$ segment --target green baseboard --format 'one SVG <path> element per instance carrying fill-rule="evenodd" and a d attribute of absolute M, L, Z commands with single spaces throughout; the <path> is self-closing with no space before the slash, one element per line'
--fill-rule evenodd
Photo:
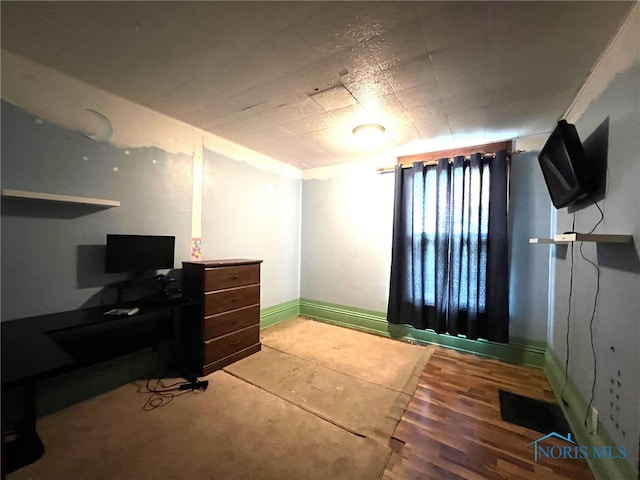
<path fill-rule="evenodd" d="M 439 335 L 434 332 L 418 330 L 406 325 L 392 325 L 387 322 L 385 313 L 306 299 L 296 299 L 262 309 L 260 313 L 260 329 L 267 328 L 299 315 L 303 315 L 317 320 L 405 341 L 421 344 L 435 344 L 462 351 L 500 359 L 513 363 L 543 368 L 545 364 L 545 344 L 514 339 L 508 344 L 502 344 L 480 340 L 476 341 L 447 335 Z M 108 362 L 87 370 L 45 382 L 38 387 L 38 415 L 47 414 L 122 385 L 136 379 L 143 378 L 158 361 L 157 354 L 145 353 Z"/>
<path fill-rule="evenodd" d="M 439 334 L 426 330 L 419 330 L 407 325 L 399 325 L 389 324 L 386 320 L 386 313 L 306 299 L 300 299 L 300 315 L 342 326 L 353 328 L 388 337 L 421 344 L 434 344 L 462 351 L 499 359 L 511 363 L 530 366 L 540 369 L 544 368 L 546 344 L 542 342 L 535 342 L 514 338 L 507 344 L 478 340 L 470 340 L 465 338 Z"/>
<path fill-rule="evenodd" d="M 299 315 L 300 313 L 300 302 L 298 298 L 284 303 L 265 308 L 260 311 L 260 328 L 263 329 L 277 324 L 281 322 Z"/>
<path fill-rule="evenodd" d="M 569 377 L 565 389 L 565 369 L 549 347 L 545 355 L 546 360 L 544 371 L 553 391 L 578 444 L 588 446 L 591 451 L 594 447 L 601 450 L 612 445 L 614 452 L 617 446 L 611 439 L 601 423 L 598 427 L 598 433 L 590 433 L 584 424 L 584 420 L 588 405 Z M 595 480 L 634 480 L 638 478 L 638 474 L 627 460 L 621 459 L 589 458 L 587 460 Z M 568 404 L 565 405 L 561 397 L 564 387 L 564 398 Z"/>

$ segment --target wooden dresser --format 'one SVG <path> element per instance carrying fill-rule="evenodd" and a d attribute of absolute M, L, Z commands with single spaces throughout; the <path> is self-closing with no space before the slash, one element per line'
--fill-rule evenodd
<path fill-rule="evenodd" d="M 260 335 L 260 268 L 261 260 L 239 259 L 226 259 L 191 262 L 183 262 L 182 281 L 182 290 L 184 295 L 200 302 L 198 320 L 182 325 L 182 354 L 183 360 L 189 368 L 199 375 L 205 375 L 261 350 Z"/>

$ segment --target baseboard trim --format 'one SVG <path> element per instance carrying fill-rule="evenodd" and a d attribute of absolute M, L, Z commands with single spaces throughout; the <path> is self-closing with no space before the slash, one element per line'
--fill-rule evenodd
<path fill-rule="evenodd" d="M 569 377 L 565 389 L 565 369 L 549 347 L 545 354 L 545 364 L 544 371 L 559 404 L 579 445 L 587 445 L 591 450 L 593 446 L 599 449 L 613 445 L 614 451 L 617 446 L 611 439 L 603 425 L 599 424 L 598 433 L 590 433 L 584 425 L 584 420 L 588 405 Z M 626 480 L 634 480 L 638 478 L 638 474 L 627 461 L 618 459 L 588 458 L 587 461 L 595 480 L 607 480 L 611 479 Z M 561 397 L 563 389 L 566 406 Z"/>
<path fill-rule="evenodd" d="M 262 309 L 260 313 L 260 328 L 264 329 L 300 315 L 341 326 L 418 344 L 434 344 L 462 351 L 499 359 L 514 363 L 541 368 L 545 367 L 545 344 L 514 339 L 508 344 L 501 344 L 480 340 L 476 341 L 463 338 L 437 334 L 432 331 L 421 331 L 405 325 L 394 325 L 386 322 L 386 313 L 307 299 L 296 299 Z M 83 371 L 51 380 L 39 385 L 38 416 L 46 414 L 139 378 L 157 361 L 157 357 L 150 352 L 141 352 L 137 355 L 118 359 Z M 69 395 L 70 388 L 75 391 Z"/>
<path fill-rule="evenodd" d="M 260 311 L 260 328 L 262 329 L 267 328 L 299 315 L 300 313 L 300 299 L 297 299 L 265 308 Z"/>
<path fill-rule="evenodd" d="M 504 344 L 482 340 L 470 340 L 465 338 L 439 334 L 426 330 L 419 330 L 407 325 L 394 325 L 387 322 L 385 313 L 308 299 L 300 299 L 300 315 L 342 326 L 356 329 L 400 340 L 422 344 L 434 344 L 469 353 L 477 354 L 506 361 L 510 363 L 531 366 L 540 369 L 544 368 L 546 346 L 544 342 L 533 342 L 522 339 L 514 338 L 508 344 Z"/>

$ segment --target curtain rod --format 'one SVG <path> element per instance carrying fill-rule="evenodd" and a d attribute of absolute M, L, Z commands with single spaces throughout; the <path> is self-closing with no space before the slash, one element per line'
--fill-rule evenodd
<path fill-rule="evenodd" d="M 394 173 L 397 165 L 395 166 L 383 167 L 377 168 L 377 173 L 380 174 Z M 524 150 L 518 150 L 514 151 L 507 151 L 507 157 L 510 158 L 515 154 L 523 153 L 527 152 Z M 422 165 L 437 165 L 438 160 L 430 160 L 428 161 L 424 161 Z M 495 159 L 495 152 L 488 152 L 481 155 L 485 156 L 489 156 Z M 414 164 L 401 164 L 400 166 L 403 168 L 411 168 Z M 449 158 L 447 163 L 453 163 L 453 158 Z M 470 159 L 470 156 L 464 156 L 465 160 Z"/>

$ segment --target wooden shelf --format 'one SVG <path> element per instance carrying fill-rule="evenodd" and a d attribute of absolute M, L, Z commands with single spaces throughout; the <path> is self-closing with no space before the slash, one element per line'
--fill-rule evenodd
<path fill-rule="evenodd" d="M 569 234 L 554 235 L 554 242 L 570 242 L 579 241 L 603 243 L 626 243 L 631 242 L 633 238 L 632 235 L 610 234 L 591 234 L 573 233 Z"/>
<path fill-rule="evenodd" d="M 573 233 L 569 234 L 565 234 L 555 235 L 553 239 L 549 238 L 530 238 L 528 243 L 535 244 L 565 244 L 578 241 L 583 242 L 610 243 L 628 243 L 632 241 L 634 236 L 630 235 L 616 234 L 592 234 Z"/>
<path fill-rule="evenodd" d="M 67 204 L 84 205 L 108 208 L 120 206 L 120 202 L 113 200 L 85 197 L 56 194 L 6 189 L 2 189 L 2 197 L 8 198 L 33 200 Z"/>
<path fill-rule="evenodd" d="M 529 243 L 534 244 L 546 244 L 565 243 L 569 243 L 567 242 L 556 242 L 554 239 L 550 238 L 541 238 L 535 237 L 537 238 L 531 238 L 529 239 Z"/>

